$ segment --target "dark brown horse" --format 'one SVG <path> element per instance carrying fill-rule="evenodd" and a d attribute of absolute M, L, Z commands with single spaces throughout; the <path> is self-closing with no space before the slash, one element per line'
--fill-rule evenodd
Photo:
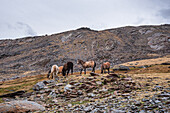
<path fill-rule="evenodd" d="M 108 62 L 106 62 L 102 64 L 101 67 L 101 71 L 102 75 L 104 70 L 105 71 L 106 68 L 108 71 L 108 75 L 110 72 L 110 63 Z"/>
<path fill-rule="evenodd" d="M 86 74 L 86 68 L 93 68 L 92 71 L 92 72 L 96 72 L 95 71 L 96 64 L 95 61 L 87 61 L 85 62 L 79 59 L 78 59 L 77 63 L 80 64 L 81 64 L 82 68 L 81 67 L 80 74 L 81 74 L 84 68 L 84 74 Z"/>
<path fill-rule="evenodd" d="M 62 75 L 65 76 L 67 73 L 67 77 L 68 75 L 70 70 L 71 70 L 71 74 L 73 74 L 73 63 L 71 62 L 66 62 L 68 63 L 64 64 L 62 71 Z"/>

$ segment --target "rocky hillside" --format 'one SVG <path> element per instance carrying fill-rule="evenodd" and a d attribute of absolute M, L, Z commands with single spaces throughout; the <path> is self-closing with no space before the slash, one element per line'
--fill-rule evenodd
<path fill-rule="evenodd" d="M 15 78 L 21 76 L 43 74 L 47 72 L 52 64 L 62 65 L 68 61 L 72 61 L 75 65 L 74 66 L 75 71 L 77 70 L 76 61 L 78 58 L 84 60 L 95 60 L 97 63 L 97 68 L 99 68 L 102 62 L 107 61 L 111 62 L 111 66 L 125 62 L 135 60 L 150 58 L 158 57 L 166 55 L 170 53 L 170 25 L 161 25 L 159 26 L 142 26 L 136 27 L 130 26 L 118 28 L 99 31 L 92 30 L 88 28 L 82 28 L 57 34 L 41 36 L 31 37 L 22 38 L 13 40 L 0 40 L 0 79 L 13 77 Z"/>

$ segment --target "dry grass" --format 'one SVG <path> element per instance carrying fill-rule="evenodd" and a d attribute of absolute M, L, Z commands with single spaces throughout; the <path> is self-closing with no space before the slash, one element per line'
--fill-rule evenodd
<path fill-rule="evenodd" d="M 162 64 L 160 63 L 170 62 L 170 54 L 169 56 L 164 57 L 160 58 L 152 59 L 147 60 L 149 59 L 143 60 L 134 61 L 130 62 L 124 63 L 121 65 L 130 66 L 138 66 L 151 65 Z"/>
<path fill-rule="evenodd" d="M 145 74 L 129 74 L 133 79 L 134 81 L 135 79 L 135 82 L 140 84 L 142 88 L 140 89 L 142 90 L 137 90 L 136 93 L 138 96 L 136 97 L 135 98 L 139 100 L 143 98 L 146 98 L 147 96 L 151 97 L 154 95 L 152 94 L 159 93 L 159 90 L 158 92 L 154 92 L 153 89 L 156 86 L 161 86 L 165 88 L 169 87 L 168 83 L 170 79 L 170 73 L 147 73 Z"/>
<path fill-rule="evenodd" d="M 154 95 L 152 94 L 156 93 L 151 91 L 153 87 L 154 87 L 157 85 L 168 87 L 168 85 L 170 78 L 170 70 L 169 65 L 152 65 L 151 67 L 145 68 L 135 68 L 131 70 L 124 73 L 124 71 L 115 71 L 115 73 L 116 73 L 132 77 L 135 82 L 140 84 L 142 88 L 141 89 L 136 91 L 136 94 L 141 95 L 133 98 L 141 99 L 147 95 Z M 24 90 L 28 92 L 34 91 L 32 89 L 32 88 L 36 83 L 40 81 L 47 80 L 45 73 L 44 75 L 29 76 L 13 80 L 7 81 L 3 83 L 1 83 L 0 88 L 0 95 L 11 93 L 17 91 Z M 165 58 L 152 59 L 152 61 L 150 60 L 134 61 L 136 62 L 125 63 L 127 64 L 139 62 L 138 64 L 141 65 L 155 64 L 155 62 L 161 64 L 161 63 L 169 61 L 169 57 L 163 57 Z M 87 71 L 87 72 L 86 76 L 83 71 L 82 75 L 79 74 L 79 72 L 75 72 L 73 75 L 69 75 L 67 78 L 68 82 L 72 79 L 77 80 L 77 81 L 85 77 L 89 77 L 91 71 Z M 96 70 L 96 73 L 100 73 L 100 70 Z M 99 78 L 106 75 L 108 74 L 103 74 L 103 75 L 99 77 Z M 61 74 L 58 75 L 62 78 L 63 78 Z M 145 84 L 149 84 L 148 86 Z"/>

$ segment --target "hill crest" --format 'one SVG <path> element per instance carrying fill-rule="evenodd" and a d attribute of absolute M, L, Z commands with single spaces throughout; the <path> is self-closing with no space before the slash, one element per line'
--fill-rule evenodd
<path fill-rule="evenodd" d="M 154 58 L 166 55 L 170 53 L 170 48 L 169 44 L 170 40 L 170 25 L 166 24 L 167 25 L 153 26 L 129 26 L 111 29 L 108 29 L 100 31 L 91 30 L 90 28 L 79 28 L 75 30 L 68 31 L 56 34 L 42 36 L 28 37 L 12 40 L 0 40 L 0 67 L 1 71 L 0 72 L 1 76 L 0 79 L 5 78 L 8 74 L 8 77 L 14 76 L 29 75 L 34 75 L 43 73 L 47 73 L 52 64 L 62 65 L 68 61 L 72 61 L 75 65 L 74 69 L 76 72 L 78 68 L 76 62 L 77 59 L 80 58 L 83 60 L 95 60 L 97 63 L 97 68 L 99 68 L 102 62 L 108 61 L 111 62 L 111 65 L 119 64 L 124 62 L 143 59 Z M 154 54 L 153 56 L 149 54 Z"/>

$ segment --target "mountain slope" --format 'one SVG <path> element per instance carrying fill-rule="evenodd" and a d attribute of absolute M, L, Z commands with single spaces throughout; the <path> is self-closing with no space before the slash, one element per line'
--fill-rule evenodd
<path fill-rule="evenodd" d="M 142 26 L 136 27 L 130 26 L 118 28 L 99 31 L 92 30 L 88 28 L 82 28 L 57 34 L 41 36 L 21 38 L 22 39 L 8 40 L 0 40 L 0 79 L 4 78 L 8 78 L 12 76 L 17 76 L 34 75 L 43 73 L 47 73 L 47 72 L 53 64 L 62 65 L 68 61 L 72 61 L 75 65 L 74 68 L 76 72 L 78 68 L 76 65 L 76 59 L 89 60 L 95 60 L 97 63 L 97 68 L 99 68 L 102 62 L 107 61 L 111 62 L 111 65 L 113 65 L 129 61 L 149 58 L 153 58 L 166 55 L 170 53 L 170 25 L 161 25 L 159 26 Z"/>

